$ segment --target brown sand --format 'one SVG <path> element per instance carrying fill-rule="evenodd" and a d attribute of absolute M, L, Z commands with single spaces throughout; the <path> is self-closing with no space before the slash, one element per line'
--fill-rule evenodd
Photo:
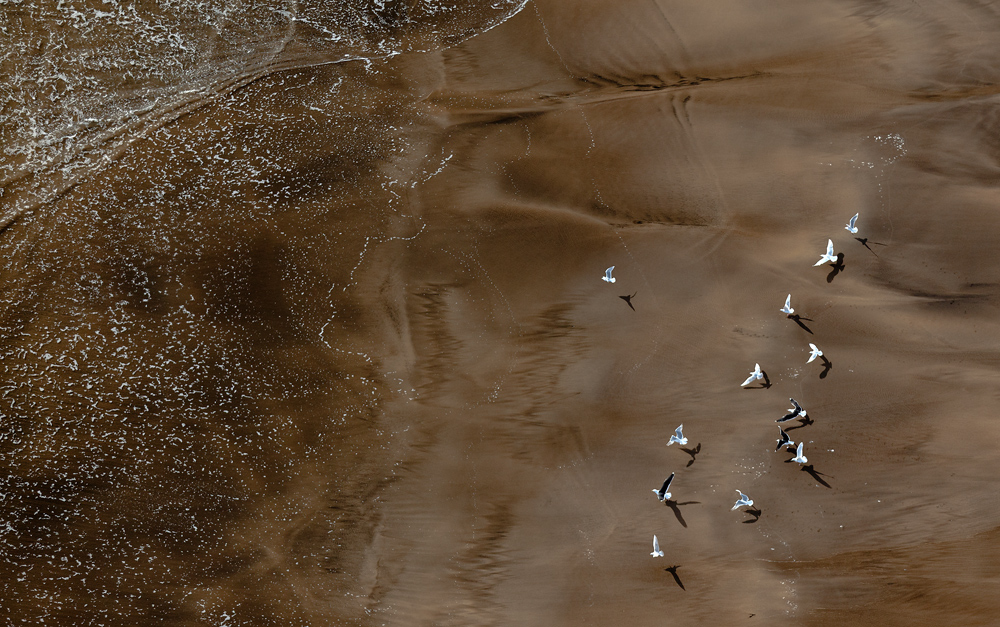
<path fill-rule="evenodd" d="M 0 619 L 5 624 L 325 625 L 1000 624 L 999 429 L 992 410 L 998 400 L 1000 191 L 1000 9 L 980 2 L 532 2 L 508 21 L 470 4 L 453 21 L 423 16 L 388 29 L 405 53 L 371 62 L 337 62 L 317 32 L 302 24 L 269 69 L 263 70 L 143 136 L 56 198 L 24 211 L 3 234 L 3 384 L 0 452 L 7 467 L 0 496 Z M 815 422 L 788 432 L 805 446 L 813 475 L 775 451 L 776 424 L 792 395 Z M 829 237 L 844 256 L 844 271 L 812 267 Z M 675 507 L 664 507 L 650 492 L 673 470 Z M 863 236 L 885 244 L 869 252 L 842 227 L 856 211 Z M 756 361 L 769 373 L 770 389 L 739 387 Z M 730 511 L 738 488 L 753 497 L 761 516 Z M 777 312 L 788 292 L 812 335 Z M 696 456 L 664 445 L 681 422 Z M 810 340 L 822 347 L 833 368 L 805 363 Z M 650 558 L 652 534 L 658 535 L 666 558 Z M 599 280 L 614 264 L 617 284 Z M 635 293 L 634 312 L 617 296 Z"/>

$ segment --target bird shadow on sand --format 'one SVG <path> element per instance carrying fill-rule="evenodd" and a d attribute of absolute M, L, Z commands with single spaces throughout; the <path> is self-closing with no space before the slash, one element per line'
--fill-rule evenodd
<path fill-rule="evenodd" d="M 670 507 L 677 519 L 683 527 L 687 528 L 688 526 L 681 513 L 679 507 L 694 504 L 700 504 L 700 502 L 692 501 L 681 503 L 668 499 L 663 502 L 666 506 Z"/>
<path fill-rule="evenodd" d="M 832 265 L 832 269 L 825 280 L 829 283 L 833 283 L 832 282 L 837 275 L 846 269 L 846 265 L 844 262 L 845 257 L 844 253 L 838 253 L 837 257 L 837 261 Z"/>
<path fill-rule="evenodd" d="M 810 334 L 813 334 L 813 331 L 806 325 L 801 321 L 812 321 L 812 319 L 805 318 L 797 314 L 788 314 L 787 318 L 795 322 L 797 325 Z"/>
<path fill-rule="evenodd" d="M 752 517 L 741 522 L 744 524 L 754 524 L 758 522 L 760 518 L 762 513 L 761 509 L 748 509 L 743 511 Z"/>
<path fill-rule="evenodd" d="M 869 238 L 863 238 L 855 237 L 854 239 L 859 242 L 874 255 L 877 257 L 879 257 L 869 245 Z M 887 246 L 886 244 L 878 242 L 870 242 L 871 244 L 883 246 Z"/>
<path fill-rule="evenodd" d="M 815 470 L 813 464 L 803 465 L 800 469 L 801 471 L 806 472 L 816 481 L 820 484 L 828 488 L 832 488 L 832 486 L 820 477 L 825 476 L 829 476 Z"/>
<path fill-rule="evenodd" d="M 772 384 L 766 372 L 762 370 L 761 373 L 764 380 L 762 384 L 758 386 L 749 386 L 743 388 L 749 390 L 753 390 L 766 389 L 770 388 Z"/>
<path fill-rule="evenodd" d="M 698 443 L 696 447 L 692 448 L 681 448 L 680 450 L 691 456 L 691 460 L 687 463 L 686 467 L 690 467 L 694 462 L 697 456 L 701 451 L 702 443 Z"/>
<path fill-rule="evenodd" d="M 674 580 L 677 584 L 682 590 L 687 590 L 679 577 L 676 570 L 682 566 L 676 565 L 663 569 L 667 572 L 670 572 Z"/>
<path fill-rule="evenodd" d="M 808 416 L 798 418 L 800 424 L 793 426 L 787 427 L 783 427 L 786 432 L 797 429 L 814 424 L 814 421 Z"/>
<path fill-rule="evenodd" d="M 618 297 L 625 301 L 632 310 L 635 311 L 635 309 L 631 301 L 631 299 L 635 297 L 636 293 L 634 293 L 630 295 L 620 296 Z"/>
<path fill-rule="evenodd" d="M 825 357 L 826 356 L 821 356 L 822 363 L 824 368 L 822 372 L 820 373 L 819 378 L 824 380 L 828 375 L 829 371 L 831 370 L 833 366 L 832 362 Z"/>

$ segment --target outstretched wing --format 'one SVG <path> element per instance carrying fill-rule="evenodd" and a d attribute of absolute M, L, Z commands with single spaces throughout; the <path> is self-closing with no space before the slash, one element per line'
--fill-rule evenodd
<path fill-rule="evenodd" d="M 741 385 L 741 386 L 745 386 L 749 384 L 755 380 L 756 379 L 756 375 L 755 374 L 751 374 Z"/>
<path fill-rule="evenodd" d="M 800 412 L 802 411 L 802 407 L 800 405 L 794 398 L 789 399 L 793 406 L 796 412 Z"/>
<path fill-rule="evenodd" d="M 832 244 L 832 239 L 828 239 L 828 243 L 826 255 L 829 257 L 835 257 L 833 243 Z"/>
<path fill-rule="evenodd" d="M 683 424 L 680 425 L 680 426 L 675 429 L 675 434 L 678 439 L 683 439 L 682 428 L 683 430 Z"/>
<path fill-rule="evenodd" d="M 654 534 L 653 543 L 653 549 L 654 553 L 659 553 L 660 551 L 660 546 L 659 546 L 657 537 Z"/>
<path fill-rule="evenodd" d="M 790 438 L 784 430 L 779 427 L 780 436 L 775 450 L 776 452 L 789 441 Z"/>
<path fill-rule="evenodd" d="M 664 494 L 668 491 L 671 484 L 674 478 L 675 474 L 676 473 L 672 473 L 665 481 L 662 486 L 660 490 L 660 494 Z"/>

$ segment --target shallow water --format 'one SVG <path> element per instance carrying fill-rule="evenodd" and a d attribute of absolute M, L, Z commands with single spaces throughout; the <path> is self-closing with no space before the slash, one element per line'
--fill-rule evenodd
<path fill-rule="evenodd" d="M 753 624 L 993 624 L 1000 620 L 995 477 L 999 468 L 997 268 L 988 261 L 998 241 L 1000 9 L 976 2 L 668 3 L 664 2 L 396 3 L 289 2 L 272 7 L 211 3 L 0 2 L 3 193 L 0 424 L 0 620 L 10 625 L 408 625 Z M 810 459 L 804 469 L 773 448 L 788 396 L 802 402 L 813 422 L 788 430 Z M 829 237 L 843 257 L 843 268 L 813 267 Z M 739 387 L 756 361 L 769 375 L 767 390 Z M 753 497 L 759 515 L 730 511 L 738 489 Z M 649 493 L 675 471 L 670 508 Z M 831 367 L 806 362 L 809 341 L 821 346 Z M 777 312 L 789 291 L 803 327 Z M 856 211 L 866 248 L 842 227 Z M 690 445 L 664 446 L 681 422 Z M 649 557 L 654 532 L 666 557 Z M 615 264 L 615 285 L 599 280 Z"/>

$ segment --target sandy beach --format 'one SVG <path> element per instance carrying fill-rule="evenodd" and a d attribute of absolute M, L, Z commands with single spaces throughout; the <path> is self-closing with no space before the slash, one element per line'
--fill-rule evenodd
<path fill-rule="evenodd" d="M 57 91 L 47 102 L 8 79 L 11 122 L 5 121 L 0 348 L 5 375 L 0 386 L 0 621 L 9 625 L 991 625 L 1000 623 L 1000 502 L 991 481 L 1000 470 L 1000 426 L 994 416 L 1000 388 L 1000 270 L 991 258 L 1000 240 L 1000 7 L 977 3 L 838 2 L 533 2 L 389 5 L 301 3 L 278 13 L 243 11 L 247 22 L 197 27 L 162 7 L 156 16 L 194 51 L 155 85 L 111 77 L 94 103 Z M 103 118 L 57 149 L 20 135 L 30 117 L 40 124 L 104 113 L 157 92 L 142 112 Z M 53 10 L 20 7 L 1 20 L 14 42 L 83 31 Z M 782 424 L 809 458 L 805 466 L 774 446 L 791 396 L 810 417 Z M 95 55 L 119 34 L 111 30 L 67 40 L 68 50 Z M 44 56 L 26 44 L 4 63 L 20 71 Z M 771 385 L 740 385 L 758 362 Z M 842 261 L 814 267 L 830 239 Z M 649 493 L 676 472 L 666 505 Z M 173 43 L 135 50 L 162 62 Z M 754 498 L 754 509 L 731 511 L 739 490 Z M 799 323 L 778 311 L 790 293 Z M 689 443 L 665 446 L 680 423 Z M 806 364 L 812 341 L 827 360 Z M 665 557 L 649 556 L 656 533 Z M 843 228 L 857 212 L 857 235 Z"/>

